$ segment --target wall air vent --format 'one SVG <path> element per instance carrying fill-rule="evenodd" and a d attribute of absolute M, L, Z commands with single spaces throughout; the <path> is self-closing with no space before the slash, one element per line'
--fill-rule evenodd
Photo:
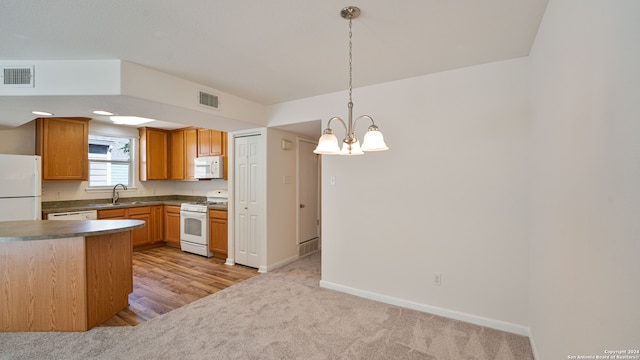
<path fill-rule="evenodd" d="M 2 87 L 34 87 L 34 66 L 2 66 L 1 69 L 0 76 L 2 76 Z"/>
<path fill-rule="evenodd" d="M 216 110 L 219 110 L 219 97 L 216 95 L 211 94 L 201 91 L 199 91 L 199 104 L 208 108 Z"/>

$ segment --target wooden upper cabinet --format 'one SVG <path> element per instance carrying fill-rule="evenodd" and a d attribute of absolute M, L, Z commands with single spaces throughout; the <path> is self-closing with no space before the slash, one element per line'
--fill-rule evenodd
<path fill-rule="evenodd" d="M 228 153 L 227 149 L 228 143 L 228 133 L 223 131 L 222 136 L 222 150 L 224 158 L 223 159 L 223 176 L 224 180 L 228 180 L 228 167 L 229 169 L 228 162 Z"/>
<path fill-rule="evenodd" d="M 223 132 L 215 130 L 203 129 L 198 129 L 198 156 L 218 156 L 223 155 Z"/>
<path fill-rule="evenodd" d="M 185 167 L 185 179 L 195 179 L 195 168 L 194 159 L 198 156 L 197 151 L 197 129 L 184 129 L 185 138 L 185 161 L 184 159 Z"/>
<path fill-rule="evenodd" d="M 169 180 L 169 132 L 165 130 L 145 127 L 139 128 L 140 140 L 140 149 L 139 153 L 140 165 L 140 181 L 155 180 Z"/>
<path fill-rule="evenodd" d="M 197 156 L 197 129 L 193 128 L 182 128 L 184 129 L 173 130 L 171 133 L 171 149 L 170 153 L 171 163 L 171 180 L 188 180 L 195 179 L 195 169 L 194 160 Z"/>
<path fill-rule="evenodd" d="M 228 133 L 220 131 L 207 129 L 198 129 L 197 136 L 198 149 L 197 157 L 206 156 L 224 156 L 223 172 L 225 181 L 228 177 L 228 160 L 227 151 Z"/>
<path fill-rule="evenodd" d="M 42 181 L 88 181 L 88 124 L 89 118 L 75 117 L 73 118 L 36 118 L 36 155 L 42 156 Z"/>
<path fill-rule="evenodd" d="M 184 149 L 184 131 L 180 129 L 178 130 L 173 130 L 170 135 L 171 136 L 170 147 L 170 161 L 171 165 L 170 178 L 172 180 L 183 180 L 185 177 L 185 169 L 184 158 L 185 154 Z"/>

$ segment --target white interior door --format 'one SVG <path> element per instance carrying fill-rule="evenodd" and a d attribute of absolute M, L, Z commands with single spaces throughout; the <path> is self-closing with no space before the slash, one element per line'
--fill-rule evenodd
<path fill-rule="evenodd" d="M 260 253 L 261 223 L 263 219 L 260 201 L 261 197 L 260 184 L 262 177 L 260 170 L 260 159 L 259 155 L 261 139 L 260 135 L 235 138 L 235 177 L 236 181 L 235 192 L 236 211 L 235 218 L 235 263 L 257 268 L 260 266 Z"/>
<path fill-rule="evenodd" d="M 318 155 L 313 153 L 316 144 L 306 141 L 300 140 L 298 148 L 298 197 L 299 201 L 298 214 L 298 243 L 302 243 L 319 237 L 319 207 L 318 174 L 319 164 Z"/>

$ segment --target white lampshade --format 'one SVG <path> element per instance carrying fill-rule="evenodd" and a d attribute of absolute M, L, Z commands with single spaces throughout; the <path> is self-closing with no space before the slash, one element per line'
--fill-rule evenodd
<path fill-rule="evenodd" d="M 384 141 L 383 135 L 376 127 L 374 128 L 370 127 L 366 133 L 363 140 L 362 151 L 381 151 L 388 150 L 388 148 Z"/>
<path fill-rule="evenodd" d="M 338 140 L 336 136 L 332 133 L 328 133 L 322 135 L 319 140 L 318 144 L 316 148 L 313 152 L 317 154 L 340 154 L 340 148 L 338 144 Z"/>
<path fill-rule="evenodd" d="M 347 143 L 343 142 L 343 146 L 340 155 L 363 155 L 364 153 L 361 149 L 360 144 L 358 140 L 356 140 L 356 142 L 351 145 L 351 150 L 349 150 L 349 146 Z"/>

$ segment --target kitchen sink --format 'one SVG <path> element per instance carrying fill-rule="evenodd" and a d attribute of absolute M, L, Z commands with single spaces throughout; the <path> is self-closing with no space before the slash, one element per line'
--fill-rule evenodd
<path fill-rule="evenodd" d="M 139 201 L 136 201 L 132 202 L 112 203 L 101 203 L 85 205 L 88 207 L 93 208 L 103 208 L 118 207 L 123 206 L 140 205 L 144 205 L 150 203 L 148 202 Z"/>
<path fill-rule="evenodd" d="M 97 208 L 110 207 L 114 207 L 126 205 L 123 203 L 100 203 L 98 204 L 93 204 L 85 205 L 88 207 Z"/>

